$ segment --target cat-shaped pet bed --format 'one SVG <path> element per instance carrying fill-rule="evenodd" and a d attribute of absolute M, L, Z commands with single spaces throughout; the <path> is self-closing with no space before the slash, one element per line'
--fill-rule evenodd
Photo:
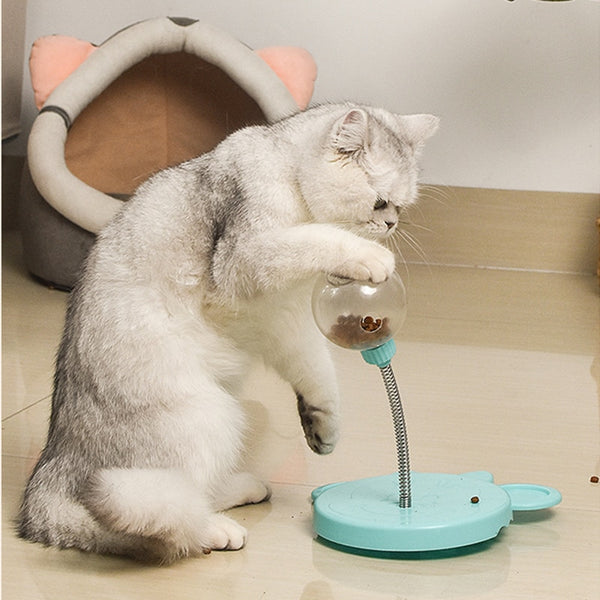
<path fill-rule="evenodd" d="M 79 268 L 97 234 L 144 179 L 159 170 L 210 150 L 231 132 L 245 125 L 274 122 L 307 107 L 312 95 L 317 68 L 310 54 L 302 48 L 276 47 L 255 51 L 219 29 L 193 19 L 159 18 L 141 22 L 120 31 L 99 46 L 64 36 L 48 36 L 35 41 L 29 61 L 36 103 L 41 110 L 33 124 L 28 143 L 28 166 L 24 173 L 21 198 L 21 225 L 26 266 L 34 276 L 59 288 L 72 288 Z"/>

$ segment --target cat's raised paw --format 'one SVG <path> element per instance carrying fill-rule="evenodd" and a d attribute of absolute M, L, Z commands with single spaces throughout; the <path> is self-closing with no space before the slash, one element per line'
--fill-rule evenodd
<path fill-rule="evenodd" d="M 391 251 L 375 242 L 362 241 L 360 247 L 355 250 L 351 259 L 344 262 L 335 272 L 340 275 L 349 277 L 356 280 L 367 281 L 371 281 L 374 283 L 380 283 L 386 280 L 395 271 L 395 256 Z"/>
<path fill-rule="evenodd" d="M 339 437 L 339 433 L 337 421 L 337 416 L 329 411 L 308 404 L 304 399 L 302 395 L 297 394 L 297 401 L 298 410 L 307 443 L 313 452 L 324 455 L 331 453 L 334 449 Z"/>

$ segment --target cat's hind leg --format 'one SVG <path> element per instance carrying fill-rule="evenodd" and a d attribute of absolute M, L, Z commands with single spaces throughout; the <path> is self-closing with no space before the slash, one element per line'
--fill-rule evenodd
<path fill-rule="evenodd" d="M 159 540 L 110 530 L 93 517 L 83 504 L 65 493 L 68 486 L 64 483 L 59 490 L 54 485 L 48 486 L 43 483 L 37 486 L 30 485 L 24 498 L 17 525 L 17 534 L 27 540 L 55 546 L 65 549 L 70 548 L 77 548 L 83 551 L 104 554 L 112 554 L 129 556 L 147 561 L 164 561 L 165 547 Z"/>
<path fill-rule="evenodd" d="M 252 474 L 248 472 L 239 472 L 233 474 L 225 483 L 214 495 L 214 506 L 216 510 L 226 510 L 238 506 L 242 506 L 248 504 L 256 504 L 268 500 L 271 496 L 271 489 L 269 485 Z"/>
<path fill-rule="evenodd" d="M 197 555 L 212 550 L 238 550 L 246 544 L 247 532 L 244 528 L 228 517 L 215 513 L 207 494 L 182 472 L 164 469 L 106 469 L 98 472 L 90 479 L 82 498 L 84 505 L 101 524 L 111 531 L 148 540 L 153 544 L 154 552 L 161 552 L 160 561 L 168 563 L 181 557 Z"/>

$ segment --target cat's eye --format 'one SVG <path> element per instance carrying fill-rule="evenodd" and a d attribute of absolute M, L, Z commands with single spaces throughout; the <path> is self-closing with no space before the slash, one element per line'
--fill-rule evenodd
<path fill-rule="evenodd" d="M 374 205 L 374 209 L 377 210 L 383 209 L 387 207 L 388 203 L 383 199 L 379 196 L 377 196 L 377 199 Z"/>

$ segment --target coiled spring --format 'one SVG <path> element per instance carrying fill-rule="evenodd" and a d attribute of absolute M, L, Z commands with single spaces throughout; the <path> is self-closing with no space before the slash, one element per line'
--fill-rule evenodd
<path fill-rule="evenodd" d="M 395 377 L 390 363 L 389 365 L 380 368 L 390 405 L 393 420 L 396 442 L 398 466 L 399 490 L 399 506 L 402 508 L 410 508 L 412 503 L 411 494 L 411 486 L 410 467 L 408 441 L 405 422 L 401 400 Z"/>

